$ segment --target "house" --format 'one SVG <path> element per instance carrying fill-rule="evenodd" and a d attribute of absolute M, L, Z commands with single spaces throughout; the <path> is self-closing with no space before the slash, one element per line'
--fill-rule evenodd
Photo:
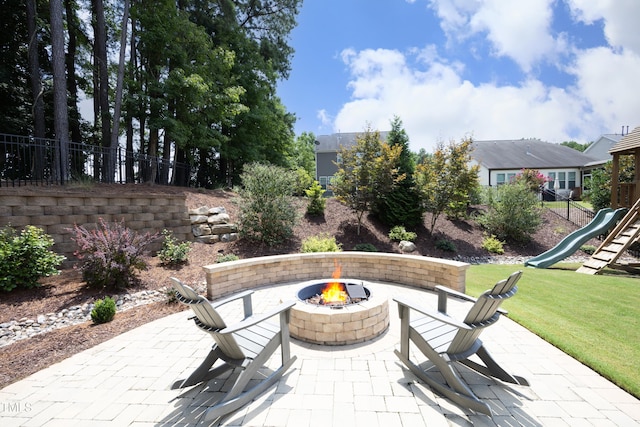
<path fill-rule="evenodd" d="M 583 182 L 582 170 L 585 165 L 596 160 L 596 159 L 581 152 L 562 145 L 542 141 L 538 139 L 520 139 L 518 140 L 502 140 L 474 141 L 471 164 L 479 166 L 479 183 L 484 186 L 496 186 L 507 183 L 524 169 L 536 169 L 548 178 L 545 189 L 553 190 L 566 197 L 572 192 L 581 194 Z"/>
<path fill-rule="evenodd" d="M 350 147 L 356 144 L 356 138 L 365 132 L 352 132 L 350 133 L 337 133 L 329 135 L 321 135 L 317 136 L 315 149 L 316 163 L 316 179 L 325 191 L 339 168 L 334 164 L 339 162 L 338 153 L 341 147 Z M 382 142 L 386 141 L 389 131 L 381 131 L 379 132 Z"/>

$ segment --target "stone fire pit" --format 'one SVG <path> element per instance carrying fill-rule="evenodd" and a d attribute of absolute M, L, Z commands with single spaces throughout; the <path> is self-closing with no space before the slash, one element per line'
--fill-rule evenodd
<path fill-rule="evenodd" d="M 325 305 L 308 302 L 311 297 L 320 290 L 326 283 L 336 281 L 333 279 L 302 282 L 297 295 L 298 303 L 291 309 L 290 328 L 290 336 L 306 342 L 324 345 L 342 345 L 353 344 L 368 341 L 380 335 L 387 330 L 389 323 L 388 297 L 379 291 L 373 292 L 369 283 L 355 279 L 340 279 L 340 283 L 363 287 L 367 298 L 342 305 Z"/>

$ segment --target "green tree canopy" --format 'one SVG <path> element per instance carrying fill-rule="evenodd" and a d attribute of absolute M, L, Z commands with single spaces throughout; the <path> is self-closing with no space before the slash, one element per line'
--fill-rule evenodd
<path fill-rule="evenodd" d="M 469 166 L 470 156 L 472 148 L 472 139 L 466 139 L 458 143 L 452 141 L 447 145 L 439 143 L 433 155 L 424 159 L 424 163 L 418 165 L 416 169 L 416 184 L 426 211 L 432 214 L 429 231 L 432 233 L 439 216 L 445 212 L 450 216 L 456 217 L 464 214 L 473 194 L 478 191 L 478 166 Z"/>
<path fill-rule="evenodd" d="M 387 144 L 382 142 L 378 131 L 374 131 L 369 127 L 365 132 L 356 137 L 356 144 L 350 147 L 342 147 L 338 152 L 342 162 L 337 163 L 338 170 L 331 188 L 338 199 L 347 204 L 356 215 L 358 223 L 357 230 L 359 235 L 364 213 L 370 211 L 374 204 L 379 193 L 389 193 L 401 181 L 406 177 L 399 173 L 397 165 L 401 150 L 401 146 L 391 147 Z"/>

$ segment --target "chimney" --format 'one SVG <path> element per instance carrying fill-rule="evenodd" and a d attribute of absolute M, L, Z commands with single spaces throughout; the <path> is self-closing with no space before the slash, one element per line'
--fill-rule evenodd
<path fill-rule="evenodd" d="M 621 135 L 624 136 L 624 125 L 622 125 L 622 128 Z"/>

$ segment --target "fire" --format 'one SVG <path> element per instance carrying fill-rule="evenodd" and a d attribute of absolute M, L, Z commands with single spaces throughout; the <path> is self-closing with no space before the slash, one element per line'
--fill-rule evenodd
<path fill-rule="evenodd" d="M 322 299 L 325 304 L 330 303 L 344 303 L 348 300 L 348 296 L 343 285 L 338 280 L 341 275 L 341 266 L 334 260 L 335 268 L 332 274 L 333 281 L 329 282 L 325 287 L 322 292 Z"/>

